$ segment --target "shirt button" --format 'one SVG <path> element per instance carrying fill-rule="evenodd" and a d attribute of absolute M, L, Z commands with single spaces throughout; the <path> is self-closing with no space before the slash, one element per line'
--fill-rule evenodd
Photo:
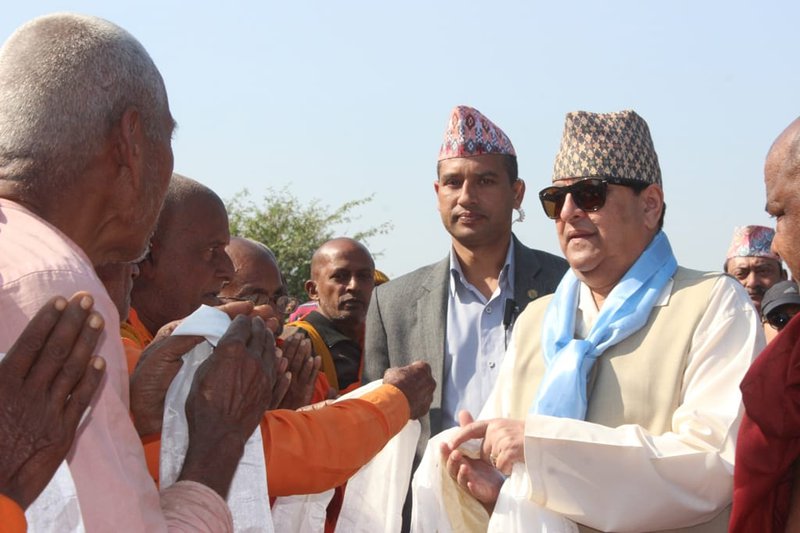
<path fill-rule="evenodd" d="M 492 312 L 492 307 L 489 306 L 485 308 L 485 312 L 488 314 L 491 314 Z"/>
<path fill-rule="evenodd" d="M 488 365 L 490 369 L 494 369 L 496 365 L 495 362 L 491 361 L 488 364 Z"/>

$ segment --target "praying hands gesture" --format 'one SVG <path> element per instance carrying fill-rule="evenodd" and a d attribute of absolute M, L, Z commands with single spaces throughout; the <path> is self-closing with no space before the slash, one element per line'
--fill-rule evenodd
<path fill-rule="evenodd" d="M 185 406 L 189 432 L 189 444 L 180 479 L 200 482 L 215 490 L 221 497 L 225 498 L 246 442 L 256 429 L 264 413 L 269 407 L 276 375 L 275 370 L 277 356 L 274 338 L 261 318 L 239 315 L 233 321 L 211 355 L 198 367 Z"/>
<path fill-rule="evenodd" d="M 94 300 L 85 292 L 76 294 L 68 301 L 61 297 L 53 298 L 36 314 L 0 363 L 0 441 L 0 492 L 13 499 L 25 510 L 46 486 L 70 449 L 80 420 L 98 388 L 105 369 L 105 361 L 93 354 L 104 325 L 102 317 L 92 310 Z"/>
<path fill-rule="evenodd" d="M 441 451 L 449 476 L 480 502 L 488 512 L 492 512 L 506 475 L 510 475 L 514 463 L 524 462 L 524 421 L 505 419 L 497 419 L 473 421 L 472 416 L 466 411 L 460 411 L 459 416 L 460 430 L 449 443 L 442 443 Z M 482 439 L 479 458 L 471 458 L 457 448 L 471 439 Z"/>
<path fill-rule="evenodd" d="M 291 378 L 285 395 L 279 398 L 273 397 L 273 408 L 290 409 L 294 410 L 309 405 L 313 396 L 316 379 L 321 366 L 321 356 L 312 356 L 311 341 L 302 334 L 291 334 L 281 340 L 283 356 L 288 365 L 286 374 Z"/>
<path fill-rule="evenodd" d="M 183 356 L 205 339 L 198 336 L 172 336 L 172 332 L 183 320 L 177 320 L 164 325 L 156 334 L 153 341 L 142 353 L 130 381 L 130 401 L 134 424 L 140 437 L 160 433 L 163 421 L 164 403 L 169 386 L 183 364 Z M 228 314 L 232 320 L 241 315 L 260 317 L 271 331 L 277 330 L 277 322 L 268 306 L 254 307 L 251 302 L 230 302 L 217 308 Z M 276 378 L 273 386 L 271 408 L 277 407 L 289 388 L 291 375 L 286 373 L 287 363 L 278 349 L 274 361 Z"/>

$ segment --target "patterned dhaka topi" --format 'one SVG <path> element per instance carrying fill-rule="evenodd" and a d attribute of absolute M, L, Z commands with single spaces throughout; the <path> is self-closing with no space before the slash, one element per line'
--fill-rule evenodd
<path fill-rule="evenodd" d="M 734 229 L 733 237 L 727 253 L 726 260 L 734 257 L 764 257 L 781 261 L 780 257 L 771 250 L 771 246 L 775 233 L 772 228 L 756 225 L 750 225 L 748 226 L 741 226 Z"/>
<path fill-rule="evenodd" d="M 553 181 L 571 178 L 610 177 L 632 179 L 647 183 L 662 185 L 661 172 L 647 123 L 635 111 L 625 110 L 620 112 L 606 113 L 593 113 L 582 111 L 571 112 L 566 115 L 565 125 L 560 147 L 554 166 Z"/>
<path fill-rule="evenodd" d="M 509 137 L 496 125 L 476 109 L 466 106 L 456 106 L 452 112 L 444 135 L 444 139 L 439 152 L 438 161 L 453 158 L 470 157 L 488 154 L 500 154 L 517 156 Z"/>

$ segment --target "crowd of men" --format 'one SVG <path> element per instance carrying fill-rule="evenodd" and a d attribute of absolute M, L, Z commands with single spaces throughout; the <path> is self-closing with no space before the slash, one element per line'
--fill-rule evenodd
<path fill-rule="evenodd" d="M 780 134 L 766 158 L 766 206 L 778 227 L 737 227 L 721 272 L 702 272 L 679 265 L 664 229 L 666 205 L 659 162 L 646 121 L 634 112 L 568 112 L 552 178 L 538 193 L 542 210 L 554 223 L 564 258 L 526 247 L 512 232 L 512 223 L 524 220 L 525 183 L 517 174 L 517 151 L 502 129 L 474 108 L 459 105 L 450 114 L 438 158 L 434 191 L 451 246 L 442 260 L 385 283 L 365 245 L 344 237 L 325 242 L 309 259 L 311 275 L 305 287 L 313 308 L 288 321 L 289 297 L 278 259 L 266 244 L 230 234 L 225 204 L 208 186 L 174 172 L 170 137 L 175 126 L 161 74 L 139 42 L 120 27 L 95 17 L 61 14 L 38 18 L 17 29 L 0 52 L 0 392 L 0 531 L 272 531 L 270 509 L 276 498 L 330 492 L 318 530 L 339 531 L 347 498 L 367 489 L 352 481 L 396 436 L 419 419 L 422 434 L 408 453 L 409 475 L 392 481 L 406 498 L 399 524 L 404 531 L 800 531 L 800 396 L 796 394 L 800 354 L 800 296 L 794 278 L 800 271 L 800 118 Z M 263 514 L 262 523 L 252 524 L 254 504 Z"/>

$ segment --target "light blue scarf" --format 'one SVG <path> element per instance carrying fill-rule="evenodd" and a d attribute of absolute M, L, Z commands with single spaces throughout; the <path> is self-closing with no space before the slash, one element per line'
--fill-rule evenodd
<path fill-rule="evenodd" d="M 575 339 L 575 324 L 580 283 L 572 271 L 568 271 L 560 283 L 545 313 L 541 343 L 546 366 L 545 374 L 532 410 L 533 413 L 577 419 L 585 419 L 587 407 L 587 381 L 594 362 L 606 349 L 624 340 L 645 325 L 660 294 L 676 270 L 677 264 L 664 231 L 660 231 L 607 297 L 597 318 L 585 340 Z"/>

